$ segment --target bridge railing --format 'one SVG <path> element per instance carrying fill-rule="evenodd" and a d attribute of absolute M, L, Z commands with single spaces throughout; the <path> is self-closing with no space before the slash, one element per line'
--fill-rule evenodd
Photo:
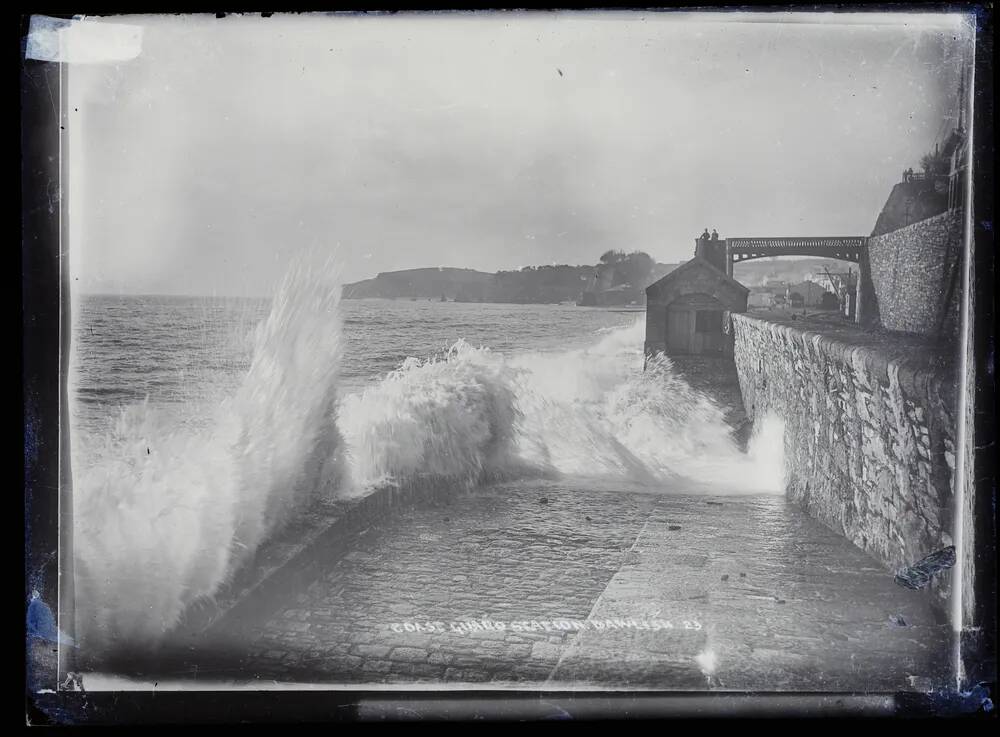
<path fill-rule="evenodd" d="M 822 249 L 859 249 L 867 247 L 867 236 L 851 236 L 849 237 L 747 237 L 727 238 L 726 243 L 729 250 L 763 250 L 800 248 L 805 250 Z"/>

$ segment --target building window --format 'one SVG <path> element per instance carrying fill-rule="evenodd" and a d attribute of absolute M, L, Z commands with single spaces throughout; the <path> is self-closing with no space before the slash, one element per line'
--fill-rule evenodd
<path fill-rule="evenodd" d="M 698 333 L 717 333 L 721 332 L 722 326 L 722 311 L 712 310 L 700 310 L 696 312 L 696 320 L 695 331 Z"/>

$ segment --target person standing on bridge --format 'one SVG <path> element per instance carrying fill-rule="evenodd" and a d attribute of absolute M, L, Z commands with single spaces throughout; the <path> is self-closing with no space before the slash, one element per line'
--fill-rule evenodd
<path fill-rule="evenodd" d="M 707 228 L 706 227 L 703 233 L 700 237 L 700 239 L 704 241 L 708 241 L 710 240 L 710 236 L 709 232 Z"/>
<path fill-rule="evenodd" d="M 716 229 L 713 229 L 711 233 L 711 241 L 714 242 L 718 242 L 719 240 L 719 235 Z"/>

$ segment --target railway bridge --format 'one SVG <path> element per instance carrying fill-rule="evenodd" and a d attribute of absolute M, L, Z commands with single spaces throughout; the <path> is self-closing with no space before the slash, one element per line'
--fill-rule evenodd
<path fill-rule="evenodd" d="M 874 304 L 874 291 L 868 258 L 868 236 L 858 236 L 774 237 L 770 236 L 738 237 L 710 240 L 703 237 L 696 241 L 696 252 L 718 266 L 723 266 L 727 276 L 733 277 L 735 264 L 757 259 L 787 256 L 834 259 L 857 264 L 859 272 L 856 291 L 852 296 L 849 312 L 857 323 L 867 323 L 871 320 Z"/>

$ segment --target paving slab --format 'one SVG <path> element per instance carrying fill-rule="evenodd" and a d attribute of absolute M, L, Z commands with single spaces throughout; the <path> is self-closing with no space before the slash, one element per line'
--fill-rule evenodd
<path fill-rule="evenodd" d="M 349 550 L 276 613 L 249 627 L 240 669 L 241 680 L 349 684 L 485 684 L 517 687 L 698 690 L 710 689 L 895 691 L 924 689 L 930 684 L 948 682 L 948 632 L 925 592 L 902 589 L 878 563 L 781 497 L 708 497 L 605 485 L 550 481 L 503 484 L 470 492 L 441 505 L 406 511 L 350 542 Z"/>
<path fill-rule="evenodd" d="M 841 537 L 816 522 L 781 497 L 725 498 L 662 497 L 624 564 L 596 603 L 589 619 L 606 625 L 580 632 L 563 655 L 548 682 L 609 686 L 621 681 L 630 688 L 679 689 L 704 688 L 742 690 L 897 691 L 949 684 L 949 630 L 925 592 L 906 590 L 893 584 L 891 573 Z M 641 627 L 641 623 L 656 617 L 671 622 L 673 629 Z M 607 626 L 626 618 L 639 620 L 634 626 Z"/>

